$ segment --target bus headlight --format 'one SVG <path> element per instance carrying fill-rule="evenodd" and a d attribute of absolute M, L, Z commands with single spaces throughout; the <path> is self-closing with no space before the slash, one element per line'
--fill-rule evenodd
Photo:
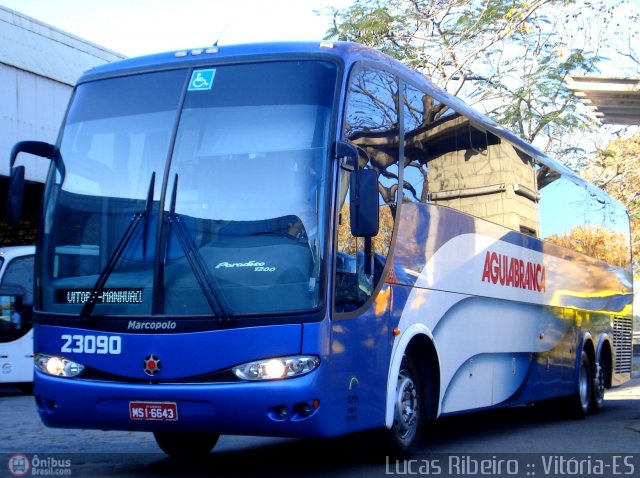
<path fill-rule="evenodd" d="M 42 372 L 51 375 L 63 377 L 74 377 L 80 374 L 83 370 L 84 366 L 80 364 L 61 357 L 44 354 L 35 354 L 35 367 Z"/>
<path fill-rule="evenodd" d="M 316 369 L 320 362 L 320 358 L 313 356 L 291 356 L 289 357 L 281 357 L 249 362 L 232 368 L 233 373 L 240 379 L 253 381 L 262 380 L 272 380 L 297 377 L 304 375 Z"/>

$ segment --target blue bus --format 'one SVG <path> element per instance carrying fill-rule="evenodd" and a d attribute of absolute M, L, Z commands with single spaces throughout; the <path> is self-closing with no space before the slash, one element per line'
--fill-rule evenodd
<path fill-rule="evenodd" d="M 632 288 L 629 216 L 621 203 L 404 65 L 373 49 L 352 42 L 280 43 L 213 47 L 134 58 L 93 68 L 78 80 L 56 145 L 27 141 L 16 144 L 11 153 L 10 221 L 17 219 L 27 153 L 50 160 L 36 254 L 34 395 L 41 419 L 48 427 L 150 431 L 167 455 L 194 456 L 210 453 L 221 434 L 328 438 L 359 432 L 375 437 L 389 457 L 410 457 L 424 429 L 438 417 L 470 411 L 558 400 L 577 419 L 602 409 L 605 390 L 629 378 L 631 370 Z"/>

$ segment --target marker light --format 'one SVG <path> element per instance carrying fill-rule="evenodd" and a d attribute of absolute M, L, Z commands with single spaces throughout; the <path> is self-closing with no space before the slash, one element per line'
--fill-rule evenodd
<path fill-rule="evenodd" d="M 35 354 L 35 367 L 42 372 L 50 375 L 64 377 L 74 377 L 80 374 L 83 370 L 84 366 L 80 364 L 61 357 L 44 354 Z"/>
<path fill-rule="evenodd" d="M 289 357 L 281 357 L 249 362 L 232 368 L 232 370 L 237 377 L 244 380 L 256 381 L 261 380 L 271 380 L 296 377 L 304 375 L 312 371 L 317 368 L 320 362 L 320 358 L 313 356 L 291 356 Z"/>

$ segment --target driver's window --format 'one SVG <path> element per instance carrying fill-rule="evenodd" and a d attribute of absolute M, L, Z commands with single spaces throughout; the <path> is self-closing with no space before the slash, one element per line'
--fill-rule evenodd
<path fill-rule="evenodd" d="M 378 174 L 378 196 L 380 227 L 377 236 L 370 238 L 356 238 L 351 234 L 349 220 L 349 171 L 340 170 L 338 230 L 336 264 L 336 283 L 335 306 L 338 311 L 347 312 L 356 309 L 365 303 L 381 280 L 392 238 L 398 194 L 399 125 L 398 120 L 398 82 L 394 76 L 382 70 L 360 70 L 352 74 L 346 109 L 343 137 L 357 148 L 360 154 L 358 167 L 362 169 L 374 169 Z M 366 273 L 365 261 L 371 261 L 371 274 Z"/>

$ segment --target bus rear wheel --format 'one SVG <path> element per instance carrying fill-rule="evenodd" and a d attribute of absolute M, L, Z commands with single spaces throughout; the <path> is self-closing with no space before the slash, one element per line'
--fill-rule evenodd
<path fill-rule="evenodd" d="M 604 408 L 604 399 L 606 384 L 605 370 L 606 364 L 602 356 L 598 360 L 594 374 L 591 402 L 589 411 L 593 414 L 599 413 Z"/>
<path fill-rule="evenodd" d="M 417 447 L 421 435 L 422 419 L 422 392 L 419 374 L 411 358 L 406 354 L 402 360 L 397 380 L 394 407 L 394 421 L 392 427 L 385 432 L 386 450 L 389 456 L 396 459 L 403 459 L 411 456 Z"/>
<path fill-rule="evenodd" d="M 593 382 L 591 370 L 591 364 L 586 352 L 582 351 L 579 364 L 577 386 L 575 393 L 568 399 L 568 410 L 571 417 L 575 419 L 581 419 L 585 418 L 589 411 L 593 392 Z"/>
<path fill-rule="evenodd" d="M 208 433 L 204 432 L 162 432 L 154 432 L 154 437 L 159 447 L 168 455 L 175 458 L 186 459 L 194 459 L 206 457 L 216 444 L 220 436 L 219 434 Z"/>

